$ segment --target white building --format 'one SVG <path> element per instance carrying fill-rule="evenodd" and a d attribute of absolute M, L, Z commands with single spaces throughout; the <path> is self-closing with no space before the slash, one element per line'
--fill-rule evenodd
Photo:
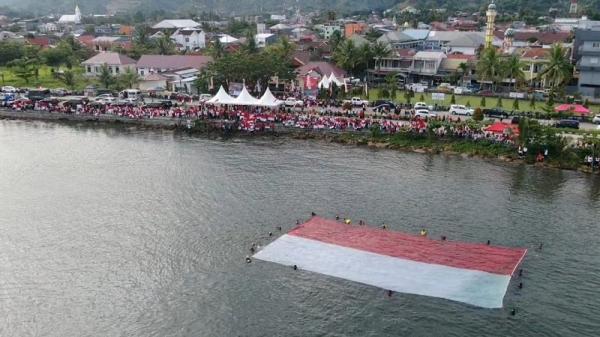
<path fill-rule="evenodd" d="M 273 34 L 269 33 L 263 33 L 259 34 L 255 34 L 255 40 L 257 47 L 262 48 L 263 48 L 276 42 L 277 38 L 277 36 Z"/>
<path fill-rule="evenodd" d="M 206 44 L 206 36 L 203 30 L 195 28 L 183 28 L 177 30 L 171 35 L 171 39 L 175 42 L 179 50 L 193 51 L 205 48 Z"/>
<path fill-rule="evenodd" d="M 103 65 L 107 66 L 111 74 L 118 75 L 126 71 L 127 69 L 136 70 L 136 61 L 124 55 L 114 52 L 102 52 L 81 63 L 84 67 L 86 76 L 97 76 L 101 71 Z"/>
<path fill-rule="evenodd" d="M 75 10 L 75 14 L 71 15 L 62 15 L 59 19 L 58 23 L 61 24 L 80 24 L 81 22 L 82 15 L 78 6 L 76 4 Z"/>
<path fill-rule="evenodd" d="M 322 26 L 318 27 L 319 30 L 324 39 L 329 39 L 332 35 L 336 31 L 341 33 L 343 36 L 342 28 L 338 25 L 320 25 Z"/>
<path fill-rule="evenodd" d="M 164 20 L 156 24 L 151 28 L 156 29 L 171 29 L 173 30 L 185 28 L 199 28 L 201 25 L 197 22 L 193 20 L 187 19 L 176 19 L 174 20 Z"/>

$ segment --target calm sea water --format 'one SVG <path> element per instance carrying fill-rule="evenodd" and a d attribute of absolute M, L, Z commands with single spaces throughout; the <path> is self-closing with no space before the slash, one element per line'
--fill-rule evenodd
<path fill-rule="evenodd" d="M 276 139 L 210 140 L 164 132 L 0 120 L 0 336 L 513 336 L 598 336 L 600 332 L 600 179 L 578 173 L 438 155 L 427 155 L 342 146 L 319 142 Z M 385 221 L 392 229 L 416 233 L 425 226 L 433 236 L 445 235 L 453 239 L 532 248 L 524 261 L 523 279 L 512 282 L 505 298 L 505 310 L 483 309 L 435 298 L 401 294 L 388 298 L 381 289 L 259 261 L 247 265 L 244 260 L 251 242 L 269 243 L 267 233 L 280 225 L 289 230 L 297 219 L 306 219 L 312 211 L 331 218 L 338 214 L 378 225 Z M 511 317 L 507 311 L 516 306 L 518 315 Z M 534 249 L 541 242 L 545 243 L 542 252 Z"/>

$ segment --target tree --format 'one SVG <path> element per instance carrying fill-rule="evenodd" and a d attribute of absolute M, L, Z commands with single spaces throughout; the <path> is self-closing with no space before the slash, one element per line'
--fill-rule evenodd
<path fill-rule="evenodd" d="M 331 50 L 335 51 L 340 44 L 344 39 L 340 30 L 334 30 L 329 39 L 329 44 L 331 48 Z"/>
<path fill-rule="evenodd" d="M 497 103 L 496 102 L 496 107 L 502 108 L 503 105 L 502 98 L 501 96 L 498 96 Z"/>
<path fill-rule="evenodd" d="M 354 44 L 353 40 L 345 40 L 337 46 L 338 47 L 334 50 L 333 57 L 334 61 L 342 68 L 347 71 L 351 74 L 354 74 L 357 65 L 359 61 L 358 51 Z"/>
<path fill-rule="evenodd" d="M 225 52 L 224 47 L 221 42 L 219 38 L 217 37 L 212 44 L 213 45 L 209 48 L 208 52 L 215 60 L 221 58 L 224 54 Z"/>
<path fill-rule="evenodd" d="M 75 87 L 76 83 L 76 75 L 74 71 L 72 70 L 65 70 L 62 75 L 62 78 L 61 78 L 63 82 L 67 88 L 72 89 Z"/>
<path fill-rule="evenodd" d="M 389 98 L 394 99 L 395 99 L 396 95 L 397 87 L 397 80 L 396 75 L 395 73 L 391 73 L 385 76 L 385 88 L 389 94 Z"/>
<path fill-rule="evenodd" d="M 539 75 L 538 78 L 544 79 L 544 81 L 548 81 L 550 85 L 554 88 L 562 89 L 569 81 L 573 74 L 573 68 L 567 55 L 567 49 L 562 47 L 560 44 L 553 44 L 550 50 L 549 61 L 543 70 Z"/>
<path fill-rule="evenodd" d="M 465 76 L 466 76 L 470 69 L 470 65 L 464 62 L 461 62 L 458 67 L 461 73 L 461 81 L 464 86 L 465 80 Z"/>
<path fill-rule="evenodd" d="M 533 110 L 535 109 L 536 105 L 536 98 L 534 94 L 531 94 L 530 104 L 530 108 Z"/>
<path fill-rule="evenodd" d="M 478 62 L 476 68 L 477 74 L 480 80 L 487 81 L 491 82 L 492 86 L 492 91 L 495 91 L 495 84 L 499 81 L 502 74 L 502 63 L 499 54 L 494 47 L 486 48 L 482 53 L 481 57 Z"/>
<path fill-rule="evenodd" d="M 484 108 L 486 107 L 486 97 L 484 96 L 482 96 L 480 102 L 480 106 Z"/>
<path fill-rule="evenodd" d="M 246 35 L 246 43 L 244 47 L 244 49 L 247 53 L 252 54 L 257 53 L 258 49 L 254 35 L 254 33 L 250 30 L 249 29 Z"/>
<path fill-rule="evenodd" d="M 456 100 L 454 92 L 451 96 L 450 103 L 451 104 L 456 104 Z"/>
<path fill-rule="evenodd" d="M 479 107 L 477 107 L 474 112 L 472 118 L 473 120 L 478 121 L 479 121 L 483 120 L 484 116 L 481 108 Z"/>
<path fill-rule="evenodd" d="M 519 110 L 519 101 L 518 99 L 514 99 L 513 104 L 512 106 L 513 110 Z"/>
<path fill-rule="evenodd" d="M 408 91 L 405 91 L 404 96 L 405 99 L 407 104 L 410 104 L 411 102 L 412 95 L 410 90 L 406 90 Z"/>
<path fill-rule="evenodd" d="M 151 31 L 149 26 L 144 24 L 136 26 L 134 35 L 133 36 L 133 42 L 135 46 L 143 48 L 146 48 L 151 45 L 150 37 Z"/>
<path fill-rule="evenodd" d="M 98 76 L 98 81 L 102 84 L 104 88 L 108 89 L 114 82 L 114 78 L 107 64 L 103 64 L 100 68 L 100 72 Z"/>
<path fill-rule="evenodd" d="M 170 55 L 175 54 L 176 50 L 176 46 L 175 44 L 168 34 L 165 34 L 160 37 L 156 39 L 154 44 L 155 46 L 156 52 L 161 55 Z"/>
<path fill-rule="evenodd" d="M 511 55 L 503 60 L 502 64 L 504 75 L 510 79 L 509 86 L 514 83 L 513 88 L 516 88 L 521 83 L 525 82 L 525 75 L 522 69 L 524 65 L 522 63 L 517 55 Z"/>
<path fill-rule="evenodd" d="M 128 88 L 132 88 L 138 83 L 139 83 L 140 78 L 138 74 L 135 70 L 131 68 L 127 68 L 126 71 L 121 74 L 119 79 L 123 85 Z"/>
<path fill-rule="evenodd" d="M 380 41 L 376 41 L 370 48 L 371 48 L 372 55 L 375 60 L 375 68 L 378 72 L 380 69 L 381 63 L 381 59 L 390 55 L 391 51 L 388 45 Z"/>
<path fill-rule="evenodd" d="M 20 59 L 14 60 L 8 63 L 16 77 L 20 78 L 24 80 L 26 84 L 29 84 L 31 79 L 36 76 L 36 69 L 34 65 L 35 60 L 31 60 L 26 58 L 22 58 Z"/>

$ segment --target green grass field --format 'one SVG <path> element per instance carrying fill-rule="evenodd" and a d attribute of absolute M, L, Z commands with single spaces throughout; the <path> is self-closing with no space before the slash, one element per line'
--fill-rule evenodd
<path fill-rule="evenodd" d="M 466 95 L 455 95 L 456 103 L 457 104 L 467 105 L 468 102 L 472 108 L 492 108 L 497 107 L 498 98 L 494 97 L 486 97 L 485 107 L 481 105 L 481 96 Z M 541 109 L 545 106 L 546 102 L 542 101 L 537 101 L 535 107 L 532 107 L 529 100 L 519 100 L 519 109 L 514 109 L 513 107 L 514 99 L 506 98 L 502 98 L 502 109 L 509 111 L 515 110 L 518 111 L 544 111 Z M 423 95 L 425 103 L 432 105 L 436 104 L 446 106 L 450 106 L 451 94 L 445 94 L 445 101 L 435 101 L 431 99 L 431 93 L 415 93 L 415 95 L 411 100 L 412 105 L 413 103 L 421 101 L 420 97 Z M 379 89 L 370 89 L 368 98 L 370 101 L 379 99 Z M 404 96 L 404 91 L 397 91 L 395 102 L 406 103 Z M 592 115 L 600 111 L 600 106 L 593 104 L 588 107 L 592 110 Z"/>
<path fill-rule="evenodd" d="M 39 77 L 30 79 L 29 83 L 15 75 L 10 68 L 4 67 L 0 67 L 0 77 L 1 85 L 12 86 L 20 88 L 33 87 L 42 87 L 51 89 L 54 88 L 66 88 L 65 83 L 59 78 L 54 75 L 51 68 L 47 66 L 42 66 L 39 71 Z M 81 90 L 89 84 L 93 83 L 93 80 L 83 77 L 83 68 L 78 67 L 74 69 L 76 73 L 76 84 L 74 89 Z"/>

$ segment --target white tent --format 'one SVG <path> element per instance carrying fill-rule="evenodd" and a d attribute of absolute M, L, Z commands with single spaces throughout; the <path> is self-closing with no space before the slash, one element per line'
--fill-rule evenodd
<path fill-rule="evenodd" d="M 260 101 L 254 97 L 249 94 L 251 93 L 248 92 L 246 87 L 244 86 L 241 92 L 238 96 L 234 101 L 233 104 L 238 105 L 252 105 L 256 106 L 260 105 Z"/>
<path fill-rule="evenodd" d="M 318 84 L 318 88 L 321 89 L 329 89 L 331 83 L 328 77 L 327 76 L 323 76 L 323 77 Z"/>
<path fill-rule="evenodd" d="M 211 104 L 235 104 L 235 99 L 228 94 L 224 89 L 221 85 L 216 95 L 206 102 L 206 103 Z"/>
<path fill-rule="evenodd" d="M 339 87 L 341 87 L 343 84 L 343 82 L 336 78 L 336 77 L 333 72 L 332 72 L 329 77 L 329 82 L 334 84 Z"/>
<path fill-rule="evenodd" d="M 269 88 L 267 88 L 265 92 L 259 100 L 259 104 L 260 106 L 271 107 L 275 107 L 280 105 L 283 103 L 282 101 L 277 99 L 271 92 Z"/>

